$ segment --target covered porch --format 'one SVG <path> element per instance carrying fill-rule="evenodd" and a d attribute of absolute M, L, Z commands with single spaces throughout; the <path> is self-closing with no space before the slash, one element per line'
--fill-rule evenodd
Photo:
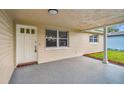
<path fill-rule="evenodd" d="M 50 14 L 49 9 L 7 9 L 3 10 L 0 10 L 0 40 L 1 44 L 0 58 L 1 62 L 0 63 L 0 83 L 8 83 L 10 79 L 10 83 L 123 83 L 123 68 L 119 66 L 111 65 L 113 64 L 108 64 L 107 47 L 107 26 L 108 26 L 124 22 L 124 10 L 122 9 L 117 10 L 111 9 L 106 10 L 102 9 L 62 9 L 53 9 L 52 14 Z M 84 57 L 79 57 L 87 53 L 98 51 L 104 51 L 104 55 L 103 64 L 97 60 L 92 59 Z M 89 44 L 89 34 L 94 34 L 94 33 L 98 35 L 102 35 L 99 41 L 104 42 L 103 44 L 99 43 L 99 47 L 95 44 Z M 40 65 L 36 65 L 22 68 L 16 68 L 18 63 L 22 63 L 31 62 L 35 62 Z M 98 30 L 97 32 L 93 32 L 91 29 L 101 28 L 102 26 L 103 30 Z M 16 40 L 22 41 L 21 43 Z M 13 77 L 11 76 L 14 71 Z M 52 63 L 46 63 L 50 61 Z M 16 26 L 19 24 L 20 27 Z M 17 34 L 19 35 L 17 39 Z M 118 75 L 115 75 L 115 71 L 116 73 Z M 19 59 L 19 62 L 16 61 Z"/>
<path fill-rule="evenodd" d="M 82 34 L 83 33 L 87 33 L 102 34 L 103 36 L 103 48 L 104 54 L 103 63 L 106 64 L 108 63 L 107 46 L 107 27 L 112 26 L 110 25 L 115 25 L 119 23 L 123 23 L 124 21 L 124 17 L 123 19 L 124 14 L 124 10 L 122 9 L 117 10 L 111 9 L 106 10 L 102 9 L 97 10 L 87 9 L 82 10 L 80 9 L 76 10 L 72 10 L 66 9 L 68 10 L 60 9 L 42 9 L 37 10 L 37 9 L 28 10 L 24 9 L 26 10 L 5 10 L 14 18 L 15 24 L 30 25 L 36 26 L 38 30 L 38 37 L 40 33 L 41 35 L 42 33 L 41 37 L 44 37 L 43 32 L 41 33 L 39 29 L 45 30 L 51 28 L 49 29 L 54 29 L 66 31 L 66 30 L 70 32 L 70 31 L 74 31 Z M 81 52 L 84 54 L 86 53 L 80 49 L 83 44 L 79 42 L 80 48 L 79 46 L 76 50 L 77 54 L 76 56 L 79 56 L 80 56 Z M 43 63 L 45 62 L 54 61 L 54 58 L 52 58 L 48 60 L 46 59 L 41 62 L 40 61 L 42 60 L 38 58 L 39 63 Z M 38 39 L 39 45 L 43 43 L 45 42 L 40 42 L 42 41 Z M 70 47 L 71 42 L 66 42 L 69 44 L 66 46 Z M 66 58 L 64 57 L 60 58 L 55 58 L 56 60 Z M 38 49 L 39 54 L 42 55 L 39 51 L 40 51 L 38 47 L 37 51 Z M 49 10 L 52 10 L 50 14 L 50 12 Z M 75 56 L 75 55 L 70 56 L 73 57 Z M 78 39 L 82 39 L 75 37 Z M 52 13 L 53 10 L 53 14 Z M 70 39 L 70 37 L 68 38 Z M 68 40 L 70 41 L 72 40 Z M 75 47 L 77 47 L 76 45 Z M 94 50 L 93 52 L 95 52 Z M 47 57 L 46 55 L 45 57 Z"/>

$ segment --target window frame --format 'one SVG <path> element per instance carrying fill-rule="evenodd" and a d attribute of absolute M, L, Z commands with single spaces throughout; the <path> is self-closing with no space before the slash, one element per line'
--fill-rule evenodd
<path fill-rule="evenodd" d="M 46 42 L 47 44 L 47 39 L 48 39 L 50 38 L 46 36 L 46 34 L 47 30 L 53 31 L 58 31 L 54 29 L 47 29 L 45 31 L 45 47 L 48 48 L 56 48 L 57 44 L 57 34 L 56 37 L 53 37 L 51 38 L 56 40 L 56 46 L 47 46 Z M 58 32 L 56 32 L 56 33 L 57 33 Z"/>
<path fill-rule="evenodd" d="M 98 44 L 99 42 L 99 35 L 94 34 L 89 36 L 89 40 L 90 44 Z M 96 39 L 97 41 L 98 42 L 95 41 Z M 91 40 L 92 40 L 92 41 L 91 42 Z"/>
<path fill-rule="evenodd" d="M 46 39 L 47 41 L 48 37 L 46 37 L 46 32 L 47 30 L 51 30 L 52 31 L 54 29 L 46 29 L 45 32 L 45 48 L 48 49 L 60 49 L 65 48 L 63 49 L 69 48 L 69 32 L 67 31 L 60 30 L 56 29 L 57 33 L 57 37 L 53 39 L 55 39 L 57 40 L 57 45 L 52 47 L 50 47 L 46 45 Z M 67 46 L 60 46 L 59 44 L 59 40 L 62 39 L 60 40 L 64 39 L 65 40 L 66 39 L 67 41 Z M 67 38 L 62 38 L 59 37 L 59 32 L 66 32 L 67 34 Z M 55 29 L 54 30 L 55 32 Z"/>

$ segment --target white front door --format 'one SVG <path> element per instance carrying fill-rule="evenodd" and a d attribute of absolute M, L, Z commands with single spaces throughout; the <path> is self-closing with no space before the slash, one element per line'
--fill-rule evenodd
<path fill-rule="evenodd" d="M 23 63 L 36 62 L 37 60 L 37 28 L 33 26 L 18 25 L 16 25 L 16 65 L 21 64 L 19 63 Z"/>

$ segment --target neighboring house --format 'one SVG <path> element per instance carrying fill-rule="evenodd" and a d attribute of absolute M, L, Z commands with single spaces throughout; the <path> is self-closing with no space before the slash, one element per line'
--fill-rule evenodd
<path fill-rule="evenodd" d="M 112 32 L 108 34 L 108 48 L 111 49 L 124 50 L 124 31 L 120 31 L 122 32 Z"/>

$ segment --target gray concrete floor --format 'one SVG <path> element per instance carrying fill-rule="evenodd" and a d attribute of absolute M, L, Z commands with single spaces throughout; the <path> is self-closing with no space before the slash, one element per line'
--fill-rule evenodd
<path fill-rule="evenodd" d="M 56 61 L 48 63 L 41 63 L 43 64 L 29 66 L 15 69 L 15 70 L 11 78 L 10 83 L 11 84 L 16 84 L 14 83 L 21 84 L 109 84 L 113 83 L 114 84 L 118 83 L 119 84 L 124 83 L 124 67 L 119 66 L 112 64 L 102 64 L 102 62 L 101 61 L 86 57 L 76 57 L 74 58 L 66 59 L 58 61 Z"/>

